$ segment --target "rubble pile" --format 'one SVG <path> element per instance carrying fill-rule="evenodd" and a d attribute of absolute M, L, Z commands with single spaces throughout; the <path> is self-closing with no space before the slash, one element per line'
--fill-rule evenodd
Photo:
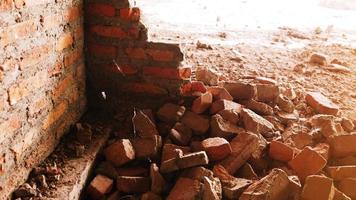
<path fill-rule="evenodd" d="M 299 199 L 311 200 L 348 199 L 356 199 L 356 134 L 353 120 L 341 117 L 339 107 L 319 92 L 297 92 L 290 88 L 280 87 L 276 81 L 265 77 L 249 77 L 236 82 L 226 82 L 213 86 L 208 86 L 198 81 L 192 82 L 182 87 L 182 93 L 193 100 L 190 104 L 180 104 L 166 103 L 155 112 L 150 110 L 136 110 L 132 119 L 132 132 L 109 141 L 103 152 L 105 160 L 99 163 L 94 176 L 87 189 L 87 195 L 92 199 L 130 199 L 157 200 L 161 199 L 176 200 L 202 199 L 206 200 L 233 199 L 247 200 L 254 199 L 268 200 Z"/>

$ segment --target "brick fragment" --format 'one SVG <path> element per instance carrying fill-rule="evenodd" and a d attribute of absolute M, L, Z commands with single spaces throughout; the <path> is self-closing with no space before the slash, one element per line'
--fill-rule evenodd
<path fill-rule="evenodd" d="M 222 99 L 223 100 L 218 100 L 214 102 L 211 106 L 210 111 L 211 114 L 215 114 L 222 110 L 234 110 L 239 113 L 241 112 L 242 106 L 239 104 L 232 101 L 230 101 Z"/>
<path fill-rule="evenodd" d="M 319 172 L 325 167 L 326 163 L 326 162 L 325 158 L 311 148 L 310 147 L 306 147 L 290 161 L 288 163 L 289 166 L 297 173 L 298 177 L 302 180 L 304 180 L 307 176 L 315 174 Z"/>
<path fill-rule="evenodd" d="M 294 149 L 289 146 L 288 145 L 278 141 L 272 141 L 269 146 L 269 156 L 273 159 L 280 161 L 287 162 L 293 159 L 294 153 Z"/>
<path fill-rule="evenodd" d="M 179 178 L 169 194 L 167 200 L 189 199 L 200 199 L 202 195 L 202 186 L 204 185 L 197 180 L 193 180 L 188 178 Z"/>
<path fill-rule="evenodd" d="M 105 176 L 99 174 L 91 181 L 88 187 L 88 191 L 87 191 L 89 195 L 92 199 L 100 199 L 104 197 L 105 195 L 111 191 L 113 184 L 113 180 Z"/>
<path fill-rule="evenodd" d="M 257 91 L 255 86 L 253 84 L 240 82 L 235 82 L 227 83 L 229 82 L 225 83 L 224 83 L 223 87 L 229 92 L 234 99 L 241 100 L 246 100 L 253 99 L 256 95 Z"/>
<path fill-rule="evenodd" d="M 182 145 L 184 146 L 188 145 L 191 139 L 192 135 L 192 131 L 190 128 L 179 122 L 177 122 L 173 128 L 171 130 L 169 134 L 170 139 L 176 144 L 178 145 Z"/>
<path fill-rule="evenodd" d="M 182 151 L 184 155 L 185 154 L 190 153 L 192 148 L 184 146 L 178 146 L 173 144 L 169 144 L 165 143 L 163 147 L 161 160 L 164 161 L 171 159 L 176 157 L 176 153 L 175 150 L 177 149 Z"/>
<path fill-rule="evenodd" d="M 356 179 L 354 178 L 347 178 L 340 181 L 336 182 L 336 186 L 339 190 L 352 199 L 356 199 L 356 189 L 355 191 L 356 185 Z"/>
<path fill-rule="evenodd" d="M 237 175 L 239 177 L 251 180 L 255 180 L 258 179 L 258 176 L 251 165 L 252 164 L 246 163 L 238 170 Z"/>
<path fill-rule="evenodd" d="M 224 99 L 230 101 L 234 100 L 233 99 L 233 98 L 230 94 L 225 88 L 217 86 L 211 86 L 213 87 L 208 87 L 207 91 L 211 93 L 213 96 L 213 98 L 215 101 Z"/>
<path fill-rule="evenodd" d="M 333 180 L 325 176 L 311 175 L 306 178 L 304 186 L 302 191 L 301 198 L 307 200 L 313 200 L 317 199 L 324 200 L 328 200 L 333 199 L 334 193 Z"/>
<path fill-rule="evenodd" d="M 121 20 L 122 19 L 128 21 L 134 22 L 138 22 L 140 19 L 140 13 L 141 13 L 139 8 L 135 7 L 131 7 L 133 8 L 123 8 L 119 10 Z"/>
<path fill-rule="evenodd" d="M 140 159 L 141 158 L 152 158 L 156 156 L 160 149 L 162 145 L 162 141 L 161 136 L 155 135 L 154 136 L 147 138 L 149 137 L 143 138 L 136 138 L 131 141 L 133 147 L 135 151 L 135 157 Z"/>
<path fill-rule="evenodd" d="M 110 145 L 104 150 L 104 154 L 107 160 L 114 164 L 115 166 L 119 166 L 124 164 L 134 159 L 135 157 L 135 152 L 133 147 L 130 141 L 126 139 L 121 139 L 123 140 L 119 140 Z"/>
<path fill-rule="evenodd" d="M 238 111 L 231 109 L 230 110 L 224 109 L 226 110 L 222 110 L 217 113 L 218 114 L 225 120 L 228 121 L 233 124 L 237 124 L 239 121 L 239 117 L 240 119 Z"/>
<path fill-rule="evenodd" d="M 211 93 L 208 92 L 203 94 L 194 100 L 192 106 L 191 110 L 196 113 L 199 114 L 203 113 L 204 112 L 209 108 L 212 103 L 213 99 L 213 97 Z"/>
<path fill-rule="evenodd" d="M 311 55 L 309 62 L 313 64 L 316 64 L 321 66 L 325 66 L 327 65 L 327 61 L 326 56 L 318 53 L 315 53 Z"/>
<path fill-rule="evenodd" d="M 183 96 L 190 96 L 198 93 L 203 93 L 207 92 L 207 89 L 203 82 L 199 81 L 194 81 L 190 82 L 181 86 L 180 91 Z"/>
<path fill-rule="evenodd" d="M 150 189 L 150 178 L 146 177 L 137 177 L 123 176 L 119 176 L 117 179 L 117 187 L 118 191 L 131 194 L 134 193 L 144 193 L 149 191 Z"/>
<path fill-rule="evenodd" d="M 232 153 L 226 158 L 219 163 L 227 170 L 229 174 L 235 174 L 238 169 L 249 159 L 254 152 L 258 150 L 259 146 L 259 139 L 255 134 L 248 132 L 243 132 L 236 136 L 230 143 L 230 145 L 232 149 Z"/>
<path fill-rule="evenodd" d="M 277 81 L 271 78 L 265 77 L 256 77 L 255 80 L 262 84 L 266 84 L 277 85 Z"/>
<path fill-rule="evenodd" d="M 156 135 L 160 135 L 159 134 L 154 123 L 150 120 L 151 119 L 140 110 L 137 110 L 135 114 L 132 121 L 135 129 L 138 135 L 143 138 L 149 138 Z"/>
<path fill-rule="evenodd" d="M 292 113 L 294 110 L 294 105 L 292 101 L 283 95 L 281 93 L 279 96 L 278 94 L 277 101 L 276 99 L 278 107 L 283 111 L 284 111 L 288 113 Z"/>
<path fill-rule="evenodd" d="M 241 115 L 245 129 L 255 133 L 257 133 L 261 134 L 265 136 L 268 136 L 269 133 L 273 131 L 274 127 L 274 125 L 262 117 L 252 111 L 248 109 L 242 109 L 241 114 Z"/>
<path fill-rule="evenodd" d="M 155 193 L 156 194 L 161 194 L 165 188 L 166 182 L 162 175 L 160 174 L 158 166 L 154 163 L 152 165 L 151 163 L 150 169 L 151 187 L 151 191 Z"/>
<path fill-rule="evenodd" d="M 346 118 L 342 118 L 341 123 L 342 126 L 344 130 L 348 131 L 349 132 L 353 131 L 355 127 L 355 126 L 351 119 Z"/>
<path fill-rule="evenodd" d="M 219 165 L 215 165 L 213 169 L 213 171 L 214 175 L 218 177 L 220 180 L 222 185 L 223 193 L 224 198 L 229 199 L 238 199 L 246 188 L 252 184 L 252 181 L 250 180 L 245 179 L 241 178 L 236 178 L 230 175 L 223 166 Z"/>
<path fill-rule="evenodd" d="M 327 167 L 327 171 L 329 175 L 334 181 L 339 181 L 348 178 L 356 178 L 356 165 L 351 165 L 347 166 L 337 166 Z"/>
<path fill-rule="evenodd" d="M 232 152 L 230 144 L 226 139 L 217 137 L 212 137 L 214 138 L 208 138 L 204 140 L 201 142 L 201 146 L 202 150 L 206 152 L 210 161 L 216 161 L 224 159 L 226 157 Z"/>
<path fill-rule="evenodd" d="M 161 196 L 158 195 L 152 192 L 147 192 L 142 195 L 140 200 L 162 200 Z"/>
<path fill-rule="evenodd" d="M 273 108 L 267 104 L 262 102 L 260 102 L 256 101 L 252 99 L 248 101 L 247 101 L 244 103 L 245 107 L 259 114 L 264 115 L 272 115 L 273 113 Z"/>
<path fill-rule="evenodd" d="M 329 143 L 331 147 L 332 155 L 334 157 L 339 158 L 343 157 L 356 155 L 356 134 L 354 133 L 349 134 L 351 135 L 338 135 L 333 137 L 329 139 Z"/>
<path fill-rule="evenodd" d="M 256 182 L 251 185 L 244 191 L 239 199 L 242 200 L 259 199 L 280 200 L 287 199 L 289 194 L 289 180 L 287 175 L 283 170 L 275 168 L 266 176 L 260 180 Z"/>
<path fill-rule="evenodd" d="M 322 114 L 337 115 L 339 108 L 339 107 L 326 97 L 322 94 L 318 92 L 308 92 L 305 97 L 307 104 L 313 108 L 316 112 Z"/>
<path fill-rule="evenodd" d="M 118 176 L 146 176 L 148 173 L 148 169 L 144 167 L 118 167 L 120 168 L 116 168 L 116 175 L 117 173 L 116 179 L 117 177 Z"/>
<path fill-rule="evenodd" d="M 112 6 L 107 4 L 97 3 L 90 3 L 87 10 L 89 14 L 99 16 L 114 17 L 115 15 L 115 8 Z"/>
<path fill-rule="evenodd" d="M 157 117 L 162 121 L 169 123 L 178 121 L 184 114 L 186 109 L 185 108 L 184 106 L 181 106 L 170 103 L 166 103 L 159 109 L 157 113 Z"/>
<path fill-rule="evenodd" d="M 279 88 L 278 86 L 269 84 L 257 84 L 256 87 L 256 99 L 257 101 L 268 102 L 275 102 L 280 93 Z"/>
<path fill-rule="evenodd" d="M 234 138 L 237 135 L 242 132 L 244 132 L 244 129 L 237 126 L 237 125 L 230 122 L 224 119 L 218 114 L 217 114 L 213 116 L 212 117 L 210 121 L 211 133 L 212 138 L 213 137 L 221 137 L 229 140 L 230 139 Z"/>
<path fill-rule="evenodd" d="M 213 179 L 204 176 L 203 179 L 204 179 L 203 184 L 203 190 L 202 199 L 207 200 L 218 200 L 222 199 L 222 190 L 220 180 L 217 178 L 211 178 Z"/>
<path fill-rule="evenodd" d="M 221 76 L 222 75 L 215 70 L 210 68 L 197 68 L 195 72 L 196 78 L 198 81 L 202 81 L 204 83 L 208 85 L 217 85 Z"/>
<path fill-rule="evenodd" d="M 205 117 L 189 111 L 186 111 L 182 118 L 181 117 L 181 122 L 193 130 L 195 134 L 199 134 L 200 135 L 204 134 L 208 131 L 209 127 L 209 119 L 208 119 Z"/>
<path fill-rule="evenodd" d="M 176 161 L 177 164 L 180 169 L 190 168 L 191 167 L 203 165 L 207 165 L 209 162 L 208 156 L 207 155 L 205 151 L 199 151 L 201 152 L 196 152 L 187 154 L 179 157 Z"/>
<path fill-rule="evenodd" d="M 345 194 L 336 188 L 334 186 L 334 195 L 333 200 L 350 200 L 352 199 Z"/>

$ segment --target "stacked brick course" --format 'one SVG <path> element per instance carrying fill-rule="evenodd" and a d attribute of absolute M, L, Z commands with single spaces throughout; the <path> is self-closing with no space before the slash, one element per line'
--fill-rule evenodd
<path fill-rule="evenodd" d="M 78 120 L 86 108 L 85 87 L 85 71 L 83 47 L 84 47 L 83 16 L 83 5 L 81 0 L 1 0 L 0 5 L 0 131 L 0 199 L 5 199 L 12 189 L 26 179 L 30 170 L 51 152 L 63 134 L 68 131 L 70 124 Z"/>

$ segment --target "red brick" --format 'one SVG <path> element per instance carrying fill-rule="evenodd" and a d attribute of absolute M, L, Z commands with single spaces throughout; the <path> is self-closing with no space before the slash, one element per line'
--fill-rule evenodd
<path fill-rule="evenodd" d="M 185 154 L 190 153 L 191 150 L 190 147 L 184 146 L 179 146 L 172 144 L 168 144 L 166 143 L 163 147 L 161 160 L 163 161 L 161 162 L 166 161 L 175 158 L 176 156 L 175 150 L 177 149 L 182 151 L 184 155 Z"/>
<path fill-rule="evenodd" d="M 209 127 L 209 119 L 203 116 L 197 114 L 190 111 L 186 111 L 182 118 L 181 117 L 181 122 L 191 129 L 195 132 L 195 134 L 203 135 L 204 134 L 208 131 Z"/>
<path fill-rule="evenodd" d="M 144 75 L 153 76 L 166 79 L 189 79 L 191 75 L 191 68 L 179 68 L 173 69 L 175 68 L 156 67 L 144 67 L 143 70 Z"/>
<path fill-rule="evenodd" d="M 112 144 L 107 147 L 104 151 L 104 154 L 107 160 L 114 164 L 115 166 L 119 166 L 124 164 L 134 159 L 135 157 L 135 152 L 133 147 L 130 141 L 126 139 L 121 139 L 123 140 L 118 140 Z"/>
<path fill-rule="evenodd" d="M 223 99 L 215 101 L 211 106 L 210 111 L 211 114 L 215 114 L 222 110 L 233 110 L 237 112 L 238 113 L 240 113 L 242 108 L 242 105 L 239 104 L 232 101 L 227 100 Z"/>
<path fill-rule="evenodd" d="M 95 25 L 90 27 L 90 31 L 93 35 L 94 34 L 105 37 L 109 37 L 122 39 L 127 38 L 127 36 L 126 32 L 119 27 L 113 26 Z"/>
<path fill-rule="evenodd" d="M 82 53 L 83 53 L 81 49 L 75 49 L 75 50 L 65 55 L 63 60 L 64 64 L 64 67 L 68 67 L 75 63 L 76 63 L 81 59 L 83 55 Z"/>
<path fill-rule="evenodd" d="M 100 199 L 105 196 L 105 194 L 109 193 L 111 191 L 113 184 L 113 180 L 105 176 L 99 174 L 91 181 L 88 187 L 88 193 L 91 198 L 96 199 Z"/>
<path fill-rule="evenodd" d="M 147 49 L 146 52 L 147 50 L 148 55 L 150 55 L 151 56 L 153 60 L 158 61 L 172 61 L 174 60 L 174 56 L 173 52 L 166 50 Z"/>
<path fill-rule="evenodd" d="M 354 178 L 347 178 L 340 181 L 336 182 L 336 185 L 339 190 L 352 199 L 356 199 L 356 189 L 355 191 L 356 185 L 356 179 Z"/>
<path fill-rule="evenodd" d="M 195 93 L 203 93 L 207 92 L 207 88 L 205 86 L 203 82 L 199 81 L 194 81 L 190 82 L 181 86 L 180 91 L 182 95 L 187 96 L 191 95 Z"/>
<path fill-rule="evenodd" d="M 313 108 L 317 113 L 324 114 L 335 115 L 338 113 L 339 107 L 322 94 L 318 92 L 308 92 L 306 96 L 306 100 L 307 104 Z"/>
<path fill-rule="evenodd" d="M 13 5 L 13 1 L 11 0 L 4 0 L 0 2 L 0 12 L 11 10 Z"/>
<path fill-rule="evenodd" d="M 67 48 L 71 46 L 73 43 L 74 42 L 73 37 L 71 33 L 67 33 L 63 35 L 58 39 L 58 41 L 56 46 L 56 50 L 58 51 L 62 51 L 62 50 Z"/>
<path fill-rule="evenodd" d="M 138 70 L 138 69 L 132 66 L 128 65 L 120 65 L 119 68 L 121 69 L 121 73 L 125 74 L 126 75 L 132 75 L 137 74 Z M 117 69 L 116 65 L 115 68 Z"/>
<path fill-rule="evenodd" d="M 77 27 L 74 31 L 74 38 L 76 41 L 82 39 L 84 35 L 84 27 L 81 25 Z"/>
<path fill-rule="evenodd" d="M 110 17 L 114 17 L 115 15 L 115 8 L 113 6 L 105 4 L 97 3 L 91 3 L 93 4 L 89 4 L 88 9 L 88 13 L 91 15 L 103 16 Z"/>
<path fill-rule="evenodd" d="M 210 87 L 206 90 L 208 90 L 208 92 L 212 93 L 213 96 L 215 101 L 220 100 L 224 100 L 222 99 L 230 101 L 234 100 L 233 99 L 233 98 L 225 88 L 216 86 L 212 86 L 214 87 Z"/>
<path fill-rule="evenodd" d="M 202 185 L 198 180 L 194 180 L 187 178 L 179 178 L 170 192 L 167 198 L 167 200 L 171 200 L 188 199 L 200 199 L 201 197 L 200 198 L 201 193 Z"/>
<path fill-rule="evenodd" d="M 313 64 L 321 65 L 322 66 L 326 66 L 327 64 L 327 60 L 325 55 L 315 53 L 311 55 L 309 62 Z"/>
<path fill-rule="evenodd" d="M 115 58 L 116 56 L 117 51 L 115 46 L 104 45 L 94 44 L 89 44 L 89 50 L 90 54 L 94 54 L 92 55 L 108 58 Z"/>
<path fill-rule="evenodd" d="M 317 152 L 313 150 L 309 147 L 305 147 L 303 150 L 290 161 L 289 161 L 288 165 L 297 173 L 298 177 L 302 180 L 304 180 L 307 176 L 315 174 L 319 172 L 324 168 L 326 164 L 326 160 L 319 154 Z"/>
<path fill-rule="evenodd" d="M 165 103 L 157 112 L 157 117 L 162 121 L 169 123 L 175 122 L 179 120 L 183 115 L 185 113 L 186 109 L 184 106 L 180 106 L 175 104 L 169 103 Z"/>
<path fill-rule="evenodd" d="M 247 100 L 251 99 L 255 97 L 257 93 L 256 86 L 249 83 L 237 82 L 226 82 L 223 87 L 229 92 L 234 99 L 243 100 Z"/>
<path fill-rule="evenodd" d="M 234 124 L 229 121 L 224 119 L 221 115 L 217 114 L 213 116 L 212 115 L 210 122 L 210 135 L 214 137 L 221 137 L 229 140 L 240 134 L 240 133 L 246 131 L 242 128 L 237 126 L 237 124 Z"/>
<path fill-rule="evenodd" d="M 326 200 L 333 199 L 334 193 L 334 191 L 333 180 L 327 177 L 321 176 L 313 175 L 307 177 L 302 191 L 301 198 L 305 200 L 317 200 L 315 199 L 322 200 Z"/>
<path fill-rule="evenodd" d="M 150 167 L 151 186 L 151 191 L 152 191 L 157 194 L 158 194 L 162 193 L 166 185 L 166 183 L 164 177 L 160 174 L 158 166 L 154 163 L 152 163 Z"/>
<path fill-rule="evenodd" d="M 56 62 L 53 66 L 53 67 L 48 69 L 48 73 L 50 77 L 58 75 L 62 73 L 62 71 L 63 67 L 62 62 Z"/>
<path fill-rule="evenodd" d="M 52 92 L 53 92 L 53 100 L 56 102 L 60 97 L 64 95 L 66 91 L 70 89 L 74 83 L 74 79 L 72 74 L 69 75 L 59 82 L 57 86 L 56 86 Z"/>
<path fill-rule="evenodd" d="M 154 84 L 150 83 L 145 83 L 134 82 L 130 83 L 125 83 L 121 86 L 121 90 L 125 92 L 140 93 L 144 93 L 154 95 L 166 95 L 168 92 L 164 89 Z"/>
<path fill-rule="evenodd" d="M 65 23 L 72 22 L 73 22 L 79 19 L 80 17 L 81 19 L 82 13 L 82 8 L 79 6 L 74 6 L 69 8 L 68 8 L 64 14 L 64 19 Z"/>
<path fill-rule="evenodd" d="M 159 135 L 158 130 L 157 132 L 156 126 L 147 115 L 142 112 L 141 110 L 137 110 L 133 118 L 132 117 L 132 122 L 134 126 L 135 130 L 139 137 L 144 138 L 150 138 L 154 136 Z"/>
<path fill-rule="evenodd" d="M 273 159 L 286 162 L 291 161 L 289 160 L 293 159 L 294 154 L 294 150 L 292 148 L 285 144 L 281 142 L 277 141 L 273 141 L 270 143 L 269 150 L 269 156 Z"/>
<path fill-rule="evenodd" d="M 127 47 L 126 52 L 129 58 L 136 59 L 146 59 L 147 57 L 146 58 L 146 53 L 144 49 L 142 48 L 128 48 Z"/>
<path fill-rule="evenodd" d="M 135 177 L 123 176 L 119 176 L 117 179 L 117 187 L 118 191 L 126 193 L 142 193 L 146 192 L 150 190 L 150 178 L 146 177 Z"/>
<path fill-rule="evenodd" d="M 354 134 L 346 135 L 338 135 L 331 138 L 329 142 L 332 150 L 332 156 L 338 158 L 356 155 L 356 134 L 352 133 Z"/>
<path fill-rule="evenodd" d="M 192 131 L 190 128 L 179 122 L 178 121 L 170 131 L 169 136 L 172 141 L 176 144 L 185 146 L 189 144 L 192 135 Z"/>
<path fill-rule="evenodd" d="M 337 166 L 327 167 L 327 171 L 331 178 L 335 181 L 339 181 L 343 179 L 350 178 L 356 178 L 356 165 L 349 165 L 347 166 Z"/>
<path fill-rule="evenodd" d="M 156 156 L 162 145 L 162 140 L 160 136 L 154 136 L 150 138 L 136 138 L 131 141 L 133 147 L 135 151 L 135 157 L 139 159 L 150 158 L 152 158 Z"/>
<path fill-rule="evenodd" d="M 46 59 L 51 52 L 52 47 L 53 48 L 52 44 L 43 44 L 45 45 L 38 46 L 26 51 L 23 55 L 22 58 L 20 65 L 21 69 L 23 69 L 26 67 L 28 67 L 34 65 L 38 63 L 42 60 Z"/>
<path fill-rule="evenodd" d="M 31 35 L 36 31 L 36 27 L 37 28 L 34 20 L 29 20 L 19 23 L 18 23 L 9 27 L 3 27 L 3 30 L 6 30 L 0 33 L 1 42 L 0 43 L 1 46 L 5 46 L 9 44 Z"/>
<path fill-rule="evenodd" d="M 147 175 L 148 173 L 148 169 L 143 167 L 123 167 L 121 168 L 116 168 L 117 175 L 122 176 L 140 176 Z"/>
<path fill-rule="evenodd" d="M 211 106 L 213 99 L 213 97 L 211 93 L 208 92 L 203 94 L 202 95 L 194 100 L 192 106 L 191 110 L 196 113 L 199 114 L 203 113 L 204 112 Z"/>
<path fill-rule="evenodd" d="M 229 142 L 223 138 L 215 137 L 214 138 L 210 138 L 206 139 L 201 142 L 201 146 L 203 151 L 206 151 L 207 155 L 208 155 L 209 161 L 216 161 L 221 160 L 228 156 L 232 151 L 231 147 Z"/>
<path fill-rule="evenodd" d="M 62 117 L 67 110 L 68 108 L 68 103 L 65 101 L 64 101 L 60 103 L 60 104 L 53 108 L 53 109 L 48 115 L 44 121 L 42 127 L 45 131 L 46 130 L 49 128 Z"/>
<path fill-rule="evenodd" d="M 243 122 L 245 129 L 249 131 L 267 136 L 271 133 L 275 126 L 264 118 L 259 115 L 248 109 L 243 108 L 241 112 L 241 116 L 243 120 Z"/>
<path fill-rule="evenodd" d="M 140 9 L 136 7 L 132 7 L 134 8 L 124 8 L 120 9 L 120 18 L 124 20 L 129 21 L 136 22 L 140 20 Z"/>

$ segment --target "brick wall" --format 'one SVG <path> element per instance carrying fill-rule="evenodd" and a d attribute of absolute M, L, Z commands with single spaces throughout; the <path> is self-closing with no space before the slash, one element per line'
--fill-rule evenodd
<path fill-rule="evenodd" d="M 85 72 L 83 54 L 83 6 L 81 0 L 0 0 L 0 141 L 0 199 L 5 199 L 13 188 L 25 180 L 31 168 L 47 156 L 52 150 L 61 137 L 69 128 L 70 124 L 78 120 L 86 107 L 85 88 Z"/>
<path fill-rule="evenodd" d="M 191 69 L 180 62 L 183 60 L 183 55 L 178 44 L 157 43 L 147 41 L 147 28 L 140 21 L 141 12 L 139 8 L 131 7 L 127 0 L 87 0 L 85 6 L 86 18 L 85 22 L 87 67 L 88 67 L 89 84 L 93 90 L 99 92 L 104 91 L 118 97 L 125 93 L 136 94 L 145 94 L 165 96 L 174 96 L 179 94 L 179 89 L 182 83 L 189 79 L 191 75 Z"/>

